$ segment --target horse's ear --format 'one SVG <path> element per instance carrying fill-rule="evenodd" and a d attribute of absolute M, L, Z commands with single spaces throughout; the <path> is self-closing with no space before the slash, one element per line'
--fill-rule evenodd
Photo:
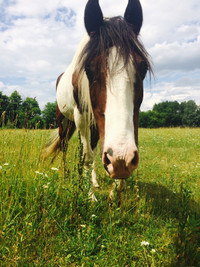
<path fill-rule="evenodd" d="M 88 2 L 85 9 L 85 13 L 84 17 L 85 27 L 89 35 L 90 35 L 93 33 L 98 33 L 100 28 L 103 23 L 103 14 L 100 7 L 99 2 L 99 0 L 88 0 Z"/>
<path fill-rule="evenodd" d="M 130 24 L 131 24 L 133 28 L 136 35 L 138 35 L 142 26 L 143 20 L 143 14 L 141 5 L 139 0 L 129 0 L 124 16 L 125 20 Z"/>

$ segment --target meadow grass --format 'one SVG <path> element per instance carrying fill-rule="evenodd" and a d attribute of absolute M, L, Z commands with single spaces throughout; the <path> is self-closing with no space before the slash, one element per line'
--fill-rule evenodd
<path fill-rule="evenodd" d="M 61 153 L 52 166 L 49 161 L 42 163 L 41 151 L 48 139 L 50 131 L 44 130 L 0 130 L 0 266 L 7 266 L 199 266 L 200 260 L 200 129 L 185 129 L 139 129 L 140 164 L 137 171 L 128 179 L 124 193 L 120 199 L 121 203 L 116 198 L 112 203 L 108 203 L 108 194 L 113 182 L 105 174 L 98 154 L 97 157 L 97 172 L 100 189 L 94 191 L 98 201 L 93 203 L 88 196 L 91 189 L 90 180 L 90 170 L 86 173 L 83 169 L 84 160 L 81 155 L 82 148 L 79 143 L 77 133 L 70 142 L 66 158 L 66 172 L 63 171 L 63 159 Z"/>

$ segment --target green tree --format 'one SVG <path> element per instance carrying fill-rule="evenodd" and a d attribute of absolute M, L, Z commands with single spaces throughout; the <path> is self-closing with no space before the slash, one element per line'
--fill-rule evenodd
<path fill-rule="evenodd" d="M 140 112 L 140 115 L 139 126 L 145 128 L 152 128 L 165 127 L 165 116 L 163 114 L 156 111 L 149 111 L 145 112 Z"/>
<path fill-rule="evenodd" d="M 9 122 L 8 120 L 9 127 L 18 127 L 19 125 L 19 114 L 21 107 L 22 103 L 22 99 L 20 94 L 16 91 L 15 91 L 10 95 L 9 100 L 9 104 L 7 110 L 8 118 Z"/>
<path fill-rule="evenodd" d="M 167 101 L 157 104 L 155 104 L 153 108 L 153 111 L 157 112 L 160 114 L 162 114 L 162 116 L 165 122 L 165 127 L 173 127 L 180 126 L 182 125 L 181 114 L 181 109 L 180 104 L 176 101 Z"/>
<path fill-rule="evenodd" d="M 140 122 L 139 126 L 142 127 L 150 128 L 157 127 L 174 127 L 181 126 L 196 127 L 200 127 L 200 107 L 192 100 L 190 100 L 186 102 L 183 102 L 180 104 L 176 101 L 173 102 L 167 101 L 157 104 L 155 104 L 152 111 L 142 112 L 140 112 Z"/>
<path fill-rule="evenodd" d="M 200 106 L 198 106 L 197 115 L 197 125 L 195 126 L 200 127 Z"/>
<path fill-rule="evenodd" d="M 200 126 L 199 119 L 200 119 L 199 114 L 200 113 L 199 108 L 193 100 L 189 100 L 189 101 L 181 103 L 182 119 L 182 124 L 185 126 L 193 127 Z"/>
<path fill-rule="evenodd" d="M 56 102 L 52 103 L 48 102 L 45 106 L 44 110 L 42 112 L 42 116 L 44 123 L 45 127 L 48 128 L 52 128 L 57 126 L 56 121 L 56 104 L 57 106 Z"/>
<path fill-rule="evenodd" d="M 8 117 L 6 116 L 6 112 L 9 106 L 9 98 L 1 92 L 0 93 L 0 127 L 4 126 L 4 124 L 5 126 L 8 120 Z"/>
<path fill-rule="evenodd" d="M 31 128 L 41 128 L 43 124 L 42 121 L 41 115 L 41 111 L 38 103 L 36 99 L 34 98 L 27 97 L 23 103 L 20 111 L 19 118 L 20 123 L 20 127 Z"/>

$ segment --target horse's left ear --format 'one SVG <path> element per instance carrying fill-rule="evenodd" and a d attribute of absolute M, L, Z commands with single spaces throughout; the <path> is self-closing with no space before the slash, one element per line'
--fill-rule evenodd
<path fill-rule="evenodd" d="M 85 27 L 89 35 L 93 33 L 98 33 L 100 28 L 103 23 L 103 14 L 100 7 L 99 2 L 99 0 L 88 0 L 88 2 L 85 9 L 85 13 L 84 17 Z"/>
<path fill-rule="evenodd" d="M 142 26 L 143 20 L 143 14 L 141 5 L 139 0 L 129 0 L 124 16 L 125 20 L 130 24 L 133 26 L 134 31 L 136 35 L 138 35 Z"/>

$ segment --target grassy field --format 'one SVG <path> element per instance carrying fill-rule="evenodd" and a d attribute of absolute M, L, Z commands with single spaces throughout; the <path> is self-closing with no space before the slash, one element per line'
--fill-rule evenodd
<path fill-rule="evenodd" d="M 98 155 L 97 158 L 97 172 L 101 188 L 95 192 L 98 202 L 92 203 L 87 196 L 90 189 L 90 172 L 85 173 L 82 167 L 81 148 L 79 144 L 77 134 L 73 137 L 68 148 L 66 163 L 67 171 L 64 177 L 62 155 L 50 166 L 49 162 L 42 163 L 41 156 L 41 151 L 48 138 L 50 132 L 43 130 L 28 131 L 22 130 L 0 130 L 0 266 L 138 266 L 200 266 L 200 129 L 139 129 L 140 159 L 139 169 L 129 179 L 119 207 L 117 198 L 110 204 L 107 200 L 112 181 L 105 174 Z"/>

